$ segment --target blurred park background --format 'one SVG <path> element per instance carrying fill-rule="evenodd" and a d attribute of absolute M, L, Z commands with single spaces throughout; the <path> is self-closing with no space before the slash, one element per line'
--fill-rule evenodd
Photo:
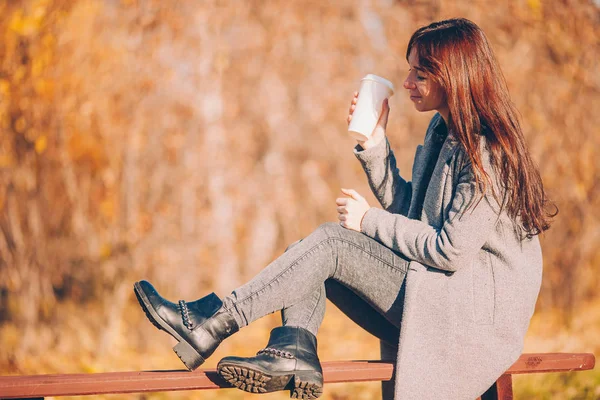
<path fill-rule="evenodd" d="M 321 223 L 336 220 L 335 200 L 341 187 L 353 188 L 377 205 L 353 152 L 345 120 L 352 95 L 364 74 L 375 73 L 392 80 L 398 91 L 392 98 L 388 136 L 405 177 L 409 178 L 415 147 L 421 142 L 431 113 L 417 114 L 401 86 L 407 73 L 406 46 L 412 31 L 432 21 L 459 15 L 474 20 L 487 33 L 503 69 L 514 101 L 520 111 L 526 136 L 549 193 L 561 210 L 551 230 L 542 236 L 545 266 L 542 290 L 524 351 L 600 352 L 600 7 L 592 0 L 522 0 L 500 1 L 456 0 L 270 0 L 208 1 L 116 0 L 0 0 L 0 371 L 1 375 L 183 368 L 171 347 L 175 343 L 146 320 L 132 293 L 133 281 L 149 278 L 167 298 L 192 300 L 213 291 L 222 296 L 256 273 L 294 241 L 306 236 Z M 318 338 L 322 360 L 379 358 L 378 343 L 330 305 Z M 600 399 L 599 370 L 582 373 L 516 377 L 516 394 L 518 399 Z M 251 355 L 266 344 L 269 330 L 281 322 L 278 314 L 264 318 L 225 342 L 205 365 L 212 368 L 225 354 Z M 379 383 L 326 385 L 324 399 L 371 399 L 379 396 Z M 126 398 L 256 398 L 236 390 L 122 396 Z M 287 392 L 265 395 L 264 399 L 287 399 Z"/>

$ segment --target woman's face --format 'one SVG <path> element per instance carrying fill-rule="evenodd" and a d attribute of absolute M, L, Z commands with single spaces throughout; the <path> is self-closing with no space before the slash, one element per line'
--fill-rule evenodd
<path fill-rule="evenodd" d="M 414 104 L 417 111 L 421 112 L 435 110 L 439 112 L 447 122 L 448 108 L 445 94 L 441 86 L 432 79 L 430 75 L 420 68 L 417 54 L 414 46 L 409 55 L 408 61 L 410 69 L 408 75 L 403 84 L 404 88 L 408 90 L 411 100 Z"/>

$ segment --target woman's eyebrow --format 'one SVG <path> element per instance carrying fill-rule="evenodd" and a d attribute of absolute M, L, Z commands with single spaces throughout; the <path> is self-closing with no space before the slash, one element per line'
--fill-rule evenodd
<path fill-rule="evenodd" d="M 419 66 L 413 66 L 411 67 L 409 63 L 409 70 L 414 69 L 418 71 L 425 72 L 427 72 L 424 69 Z"/>

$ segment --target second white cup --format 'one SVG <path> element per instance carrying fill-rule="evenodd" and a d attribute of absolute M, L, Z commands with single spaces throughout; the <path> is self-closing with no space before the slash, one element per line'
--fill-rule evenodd
<path fill-rule="evenodd" d="M 348 129 L 349 134 L 357 140 L 365 141 L 369 139 L 379 119 L 384 99 L 391 97 L 394 93 L 394 87 L 391 82 L 383 78 L 373 74 L 367 74 L 361 81 L 357 103 L 350 123 Z"/>

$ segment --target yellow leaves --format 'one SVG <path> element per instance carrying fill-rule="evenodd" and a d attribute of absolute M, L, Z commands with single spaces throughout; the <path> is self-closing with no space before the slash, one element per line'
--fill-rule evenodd
<path fill-rule="evenodd" d="M 22 116 L 20 116 L 16 121 L 14 125 L 15 130 L 19 133 L 22 134 L 24 133 L 27 127 L 27 123 L 26 119 Z"/>
<path fill-rule="evenodd" d="M 25 14 L 22 9 L 17 9 L 12 16 L 9 23 L 9 29 L 15 33 L 22 36 L 33 36 L 38 33 L 46 16 L 48 1 L 46 0 L 37 0 L 34 4 L 31 10 L 30 14 Z"/>
<path fill-rule="evenodd" d="M 34 145 L 36 153 L 41 154 L 46 150 L 47 146 L 47 138 L 44 134 L 35 140 L 35 145 Z"/>
<path fill-rule="evenodd" d="M 107 157 L 104 150 L 103 144 L 100 139 L 93 135 L 88 133 L 75 133 L 69 139 L 67 145 L 68 152 L 72 159 L 77 162 L 89 163 L 93 169 L 100 169 L 106 162 Z"/>
<path fill-rule="evenodd" d="M 537 10 L 538 12 L 541 8 L 542 7 L 541 2 L 540 0 L 527 0 L 527 3 L 531 10 L 535 11 Z"/>
<path fill-rule="evenodd" d="M 2 96 L 4 98 L 8 98 L 10 95 L 10 83 L 9 81 L 4 79 L 0 79 L 0 96 Z"/>
<path fill-rule="evenodd" d="M 31 66 L 31 75 L 34 79 L 35 78 L 39 77 L 42 73 L 44 69 L 44 65 L 43 60 L 38 59 L 34 59 Z"/>
<path fill-rule="evenodd" d="M 48 98 L 52 97 L 52 96 L 54 92 L 54 83 L 51 81 L 43 79 L 37 79 L 36 81 L 35 79 L 33 86 L 36 93 L 37 94 L 42 97 Z"/>
<path fill-rule="evenodd" d="M 15 11 L 9 24 L 9 29 L 18 34 L 24 36 L 33 36 L 38 32 L 41 22 L 32 18 L 23 15 L 23 11 L 19 9 L 20 10 Z"/>
<path fill-rule="evenodd" d="M 27 71 L 26 67 L 21 65 L 22 66 L 17 67 L 14 74 L 13 75 L 13 80 L 12 78 L 13 84 L 16 84 L 21 83 L 21 82 L 25 76 Z"/>
<path fill-rule="evenodd" d="M 0 154 L 0 169 L 5 168 L 10 168 L 15 166 L 15 161 L 13 157 L 9 154 Z"/>
<path fill-rule="evenodd" d="M 540 18 L 542 15 L 542 4 L 541 0 L 527 0 L 527 4 L 532 13 L 535 18 Z"/>
<path fill-rule="evenodd" d="M 100 213 L 110 220 L 113 220 L 115 216 L 115 207 L 114 203 L 115 202 L 110 199 L 104 199 L 100 204 Z"/>
<path fill-rule="evenodd" d="M 110 243 L 103 243 L 100 248 L 99 254 L 100 258 L 104 260 L 107 259 L 111 256 L 112 252 L 112 247 Z"/>
<path fill-rule="evenodd" d="M 45 70 L 47 68 L 52 65 L 53 57 L 53 53 L 55 46 L 55 41 L 54 37 L 50 34 L 46 34 L 41 41 L 41 50 L 31 53 L 31 75 L 33 78 L 37 78 L 41 76 Z"/>
<path fill-rule="evenodd" d="M 0 213 L 4 208 L 5 203 L 6 205 L 6 189 L 4 188 L 0 188 Z"/>
<path fill-rule="evenodd" d="M 38 0 L 34 2 L 32 14 L 32 18 L 37 21 L 43 21 L 46 15 L 48 6 L 50 2 L 50 0 Z"/>
<path fill-rule="evenodd" d="M 54 48 L 54 47 L 56 43 L 56 39 L 52 34 L 48 33 L 44 35 L 41 41 L 43 47 L 50 48 Z"/>
<path fill-rule="evenodd" d="M 3 347 L 8 348 L 16 348 L 18 347 L 23 336 L 19 329 L 15 325 L 11 324 L 5 324 L 0 331 L 0 337 L 2 344 L 3 342 Z"/>

